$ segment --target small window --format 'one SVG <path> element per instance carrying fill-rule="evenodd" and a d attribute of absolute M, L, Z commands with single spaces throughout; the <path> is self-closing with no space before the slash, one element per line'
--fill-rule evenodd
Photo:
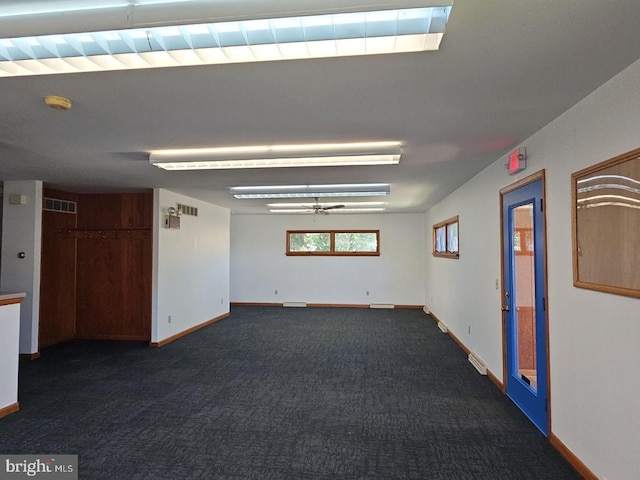
<path fill-rule="evenodd" d="M 379 231 L 375 230 L 360 230 L 356 231 L 287 231 L 287 247 L 286 254 L 291 256 L 300 255 L 348 256 L 375 256 L 380 254 L 379 243 Z"/>
<path fill-rule="evenodd" d="M 433 255 L 435 256 L 449 258 L 459 258 L 458 220 L 458 216 L 456 216 L 433 225 Z"/>
<path fill-rule="evenodd" d="M 530 256 L 534 254 L 534 245 L 533 230 L 530 228 L 516 228 L 514 234 L 513 249 L 517 255 L 530 255 Z"/>
<path fill-rule="evenodd" d="M 288 240 L 289 246 L 288 253 L 325 253 L 331 251 L 331 240 L 330 233 L 326 232 L 289 232 L 289 236 Z"/>

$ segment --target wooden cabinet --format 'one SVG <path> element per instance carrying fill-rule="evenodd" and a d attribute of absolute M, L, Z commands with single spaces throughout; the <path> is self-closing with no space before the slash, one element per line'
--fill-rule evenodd
<path fill-rule="evenodd" d="M 41 297 L 45 299 L 41 311 L 41 346 L 64 340 L 73 324 L 73 338 L 139 340 L 149 341 L 151 333 L 152 232 L 153 197 L 151 192 L 116 194 L 80 194 L 76 196 L 77 214 L 67 216 L 75 218 L 75 226 L 71 228 L 62 227 L 49 234 L 46 252 L 43 246 L 43 279 L 41 285 Z M 56 223 L 46 219 L 56 212 L 45 212 L 43 225 Z"/>

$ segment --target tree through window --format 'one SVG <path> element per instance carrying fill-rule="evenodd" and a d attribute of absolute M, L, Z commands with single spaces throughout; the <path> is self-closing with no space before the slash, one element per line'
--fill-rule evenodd
<path fill-rule="evenodd" d="M 379 241 L 379 230 L 355 230 L 353 231 L 287 231 L 287 255 L 323 255 L 327 256 L 334 255 L 349 255 L 356 256 L 360 255 L 369 256 L 380 254 Z"/>

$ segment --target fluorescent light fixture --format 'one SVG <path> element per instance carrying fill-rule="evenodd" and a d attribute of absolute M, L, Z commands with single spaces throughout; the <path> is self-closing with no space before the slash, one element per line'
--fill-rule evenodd
<path fill-rule="evenodd" d="M 167 162 L 155 160 L 150 161 L 158 167 L 167 170 L 197 170 L 220 169 L 244 169 L 267 168 L 298 167 L 354 166 L 363 165 L 384 165 L 397 164 L 399 161 L 399 155 L 361 155 L 359 156 L 342 156 L 308 157 L 272 158 L 264 159 L 230 160 L 201 161 L 189 162 L 182 161 L 178 162 Z"/>
<path fill-rule="evenodd" d="M 306 203 L 275 203 L 267 204 L 270 213 L 282 213 L 286 214 L 307 213 L 314 213 L 316 206 L 326 207 L 331 205 L 331 203 L 318 203 L 308 202 Z M 339 203 L 345 207 L 343 208 L 332 210 L 332 213 L 361 213 L 385 211 L 386 202 L 346 202 L 340 201 Z"/>
<path fill-rule="evenodd" d="M 166 170 L 238 169 L 301 167 L 347 166 L 370 165 L 389 165 L 399 163 L 401 151 L 401 142 L 356 142 L 354 143 L 343 143 L 288 145 L 254 146 L 223 147 L 196 149 L 177 149 L 152 151 L 149 157 L 150 163 Z"/>
<path fill-rule="evenodd" d="M 339 209 L 331 210 L 331 214 L 338 213 L 365 213 L 380 212 L 385 211 L 385 208 L 343 208 Z M 311 208 L 307 209 L 269 209 L 269 213 L 291 214 L 314 213 L 314 209 Z"/>
<path fill-rule="evenodd" d="M 376 184 L 341 184 L 319 185 L 295 185 L 273 186 L 246 186 L 232 187 L 229 193 L 238 199 L 273 199 L 296 198 L 320 198 L 343 197 L 382 196 L 390 194 L 390 184 L 380 183 Z"/>
<path fill-rule="evenodd" d="M 164 4 L 181 3 L 189 2 L 194 0 L 93 0 L 89 1 L 85 0 L 43 0 L 35 1 L 15 0 L 13 1 L 3 2 L 0 18 L 5 17 L 12 17 L 31 16 L 56 13 L 66 13 L 72 11 L 96 10 L 125 8 L 139 6 Z"/>
<path fill-rule="evenodd" d="M 273 203 L 267 204 L 267 208 L 284 209 L 297 209 L 310 207 L 309 203 L 313 202 L 308 202 L 306 203 Z M 341 202 L 339 203 L 346 206 L 344 207 L 381 207 L 387 204 L 384 202 Z M 319 206 L 325 206 L 327 205 L 321 204 Z"/>
<path fill-rule="evenodd" d="M 343 13 L 272 19 L 127 29 L 115 31 L 84 32 L 3 39 L 0 43 L 0 77 L 69 73 L 268 61 L 428 51 L 438 49 L 451 11 L 452 6 L 444 6 L 355 13 Z M 31 11 L 46 13 L 69 9 L 71 5 L 81 5 L 74 9 L 129 7 L 131 2 L 115 0 L 111 2 L 54 2 L 57 6 L 45 7 L 49 2 L 28 2 L 41 6 Z M 30 9 L 2 8 L 6 16 L 26 14 Z M 159 0 L 134 4 L 172 3 Z"/>

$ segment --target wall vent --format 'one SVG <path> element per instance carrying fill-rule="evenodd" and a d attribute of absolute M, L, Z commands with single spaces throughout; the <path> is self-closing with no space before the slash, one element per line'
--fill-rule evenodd
<path fill-rule="evenodd" d="M 395 305 L 393 304 L 377 303 L 371 303 L 370 306 L 371 309 L 394 309 L 395 307 Z"/>
<path fill-rule="evenodd" d="M 178 203 L 177 206 L 177 211 L 184 215 L 196 216 L 198 216 L 198 208 Z"/>
<path fill-rule="evenodd" d="M 471 352 L 468 356 L 469 361 L 481 375 L 487 375 L 487 367 L 483 360 L 479 357 L 473 352 Z"/>
<path fill-rule="evenodd" d="M 305 302 L 284 302 L 283 305 L 283 307 L 303 307 L 301 308 L 307 307 L 307 303 Z"/>
<path fill-rule="evenodd" d="M 446 333 L 448 332 L 448 328 L 445 324 L 440 321 L 438 321 L 437 325 L 440 330 L 444 333 Z"/>
<path fill-rule="evenodd" d="M 76 214 L 77 210 L 77 206 L 76 202 L 64 200 L 45 197 L 44 199 L 43 210 L 48 211 L 59 212 L 63 213 Z"/>

